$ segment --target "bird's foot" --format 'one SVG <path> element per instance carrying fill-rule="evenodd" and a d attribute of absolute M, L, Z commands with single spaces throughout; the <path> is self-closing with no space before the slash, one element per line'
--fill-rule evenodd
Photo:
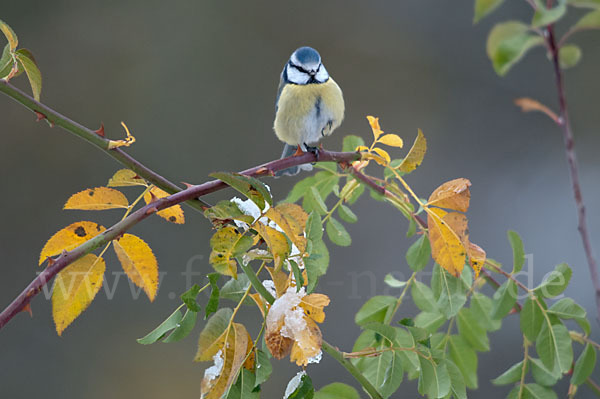
<path fill-rule="evenodd" d="M 322 146 L 314 146 L 316 147 L 309 146 L 306 144 L 304 144 L 306 148 L 307 152 L 311 152 L 311 153 L 315 154 L 316 159 L 318 162 L 320 155 L 320 151 L 322 150 Z"/>
<path fill-rule="evenodd" d="M 299 156 L 304 154 L 304 152 L 301 146 L 299 145 L 298 144 L 296 152 L 292 155 L 295 156 Z"/>

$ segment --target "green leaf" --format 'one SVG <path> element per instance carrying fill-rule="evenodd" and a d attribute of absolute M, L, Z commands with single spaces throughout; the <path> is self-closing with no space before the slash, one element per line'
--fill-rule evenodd
<path fill-rule="evenodd" d="M 575 364 L 571 380 L 571 384 L 576 385 L 580 385 L 585 382 L 587 378 L 591 375 L 595 367 L 596 361 L 596 353 L 595 349 L 591 344 L 587 344 Z"/>
<path fill-rule="evenodd" d="M 197 312 L 192 311 L 187 309 L 184 315 L 182 320 L 177 324 L 173 331 L 162 341 L 165 343 L 170 343 L 179 341 L 189 335 L 195 326 L 197 317 Z"/>
<path fill-rule="evenodd" d="M 563 298 L 555 303 L 548 309 L 548 313 L 553 314 L 562 319 L 581 319 L 586 317 L 586 310 L 576 303 L 570 298 Z"/>
<path fill-rule="evenodd" d="M 476 23 L 486 16 L 490 14 L 502 4 L 504 0 L 475 0 L 474 21 L 472 22 Z"/>
<path fill-rule="evenodd" d="M 557 369 L 555 373 L 547 368 L 540 359 L 530 358 L 531 367 L 532 375 L 536 382 L 541 385 L 546 386 L 554 386 L 560 377 L 560 374 Z"/>
<path fill-rule="evenodd" d="M 512 366 L 507 370 L 499 376 L 491 381 L 494 385 L 504 385 L 511 384 L 520 380 L 523 372 L 523 361 L 520 361 Z M 527 372 L 527 370 L 524 371 Z"/>
<path fill-rule="evenodd" d="M 487 42 L 487 52 L 488 56 L 492 62 L 494 69 L 498 75 L 503 76 L 533 47 L 543 44 L 544 40 L 542 37 L 529 33 L 529 27 L 521 22 L 515 21 L 509 21 L 496 25 L 489 34 Z"/>
<path fill-rule="evenodd" d="M 316 180 L 315 176 L 310 176 L 297 182 L 292 189 L 286 198 L 283 202 L 293 203 L 297 201 L 301 198 L 307 193 L 310 188 L 316 184 Z"/>
<path fill-rule="evenodd" d="M 181 295 L 181 299 L 188 309 L 194 312 L 198 312 L 201 310 L 201 306 L 197 303 L 196 299 L 201 287 L 195 283 L 189 290 L 185 292 Z"/>
<path fill-rule="evenodd" d="M 418 391 L 423 395 L 427 395 L 431 398 L 442 398 L 447 395 L 450 390 L 450 377 L 445 363 L 437 364 L 433 361 L 419 356 L 421 367 L 418 384 Z"/>
<path fill-rule="evenodd" d="M 541 0 L 536 0 L 537 8 L 534 14 L 532 21 L 532 25 L 534 28 L 538 28 L 546 26 L 554 23 L 564 16 L 566 12 L 567 8 L 565 1 L 559 1 L 556 7 L 549 9 L 545 7 L 545 3 Z"/>
<path fill-rule="evenodd" d="M 259 399 L 260 395 L 260 390 L 254 390 L 255 384 L 255 376 L 253 373 L 242 367 L 239 373 L 238 378 L 235 384 L 231 386 L 227 395 L 225 399 Z"/>
<path fill-rule="evenodd" d="M 272 372 L 272 366 L 268 355 L 263 351 L 257 348 L 256 355 L 256 377 L 255 386 L 261 384 L 267 380 L 270 376 Z"/>
<path fill-rule="evenodd" d="M 355 323 L 361 326 L 371 322 L 376 322 L 383 323 L 385 319 L 387 312 L 394 308 L 396 302 L 396 298 L 392 296 L 374 296 L 367 301 L 359 310 L 355 316 Z"/>
<path fill-rule="evenodd" d="M 566 373 L 571 368 L 571 364 L 573 359 L 572 344 L 567 328 L 561 324 L 555 324 L 550 326 L 545 322 L 536 341 L 536 350 L 540 358 L 548 370 L 553 370 L 557 361 L 559 368 L 562 373 Z"/>
<path fill-rule="evenodd" d="M 363 358 L 356 366 L 362 373 L 384 398 L 387 398 L 397 390 L 403 379 L 402 359 L 399 354 L 393 351 L 386 351 L 377 357 Z"/>
<path fill-rule="evenodd" d="M 479 325 L 488 331 L 495 331 L 501 328 L 501 320 L 496 320 L 491 317 L 493 305 L 492 299 L 479 292 L 474 292 L 471 298 L 470 308 Z"/>
<path fill-rule="evenodd" d="M 326 227 L 326 231 L 329 238 L 332 242 L 340 246 L 347 246 L 351 245 L 352 240 L 349 234 L 342 224 L 338 221 L 332 217 L 330 217 L 327 222 Z"/>
<path fill-rule="evenodd" d="M 460 371 L 464 380 L 464 384 L 471 389 L 477 389 L 478 387 L 477 371 L 478 361 L 476 352 L 472 348 L 464 339 L 461 335 L 450 335 L 448 342 L 450 357 Z"/>
<path fill-rule="evenodd" d="M 574 7 L 585 8 L 600 9 L 600 0 L 567 0 L 567 4 Z"/>
<path fill-rule="evenodd" d="M 342 151 L 347 152 L 354 152 L 358 146 L 362 146 L 365 145 L 363 138 L 355 135 L 349 135 L 343 138 L 343 147 Z"/>
<path fill-rule="evenodd" d="M 307 292 L 312 293 L 316 286 L 319 277 L 325 274 L 329 265 L 329 253 L 325 244 L 321 239 L 316 241 L 312 241 L 313 244 L 311 253 L 309 257 L 304 259 L 305 266 L 307 273 L 307 281 L 308 279 Z"/>
<path fill-rule="evenodd" d="M 412 237 L 416 232 L 416 228 L 417 226 L 415 220 L 411 218 L 409 221 L 409 227 L 407 231 L 406 236 L 408 238 Z"/>
<path fill-rule="evenodd" d="M 457 366 L 453 362 L 446 359 L 444 362 L 447 368 L 451 383 L 451 391 L 456 399 L 467 399 L 466 389 L 465 382 L 463 376 Z"/>
<path fill-rule="evenodd" d="M 228 299 L 238 303 L 242 298 L 246 290 L 250 284 L 248 277 L 244 274 L 240 274 L 237 279 L 232 278 L 223 285 L 220 290 L 220 298 Z M 244 305 L 250 305 L 255 304 L 251 298 L 247 297 L 244 301 Z"/>
<path fill-rule="evenodd" d="M 233 258 L 247 251 L 253 244 L 253 239 L 240 233 L 233 226 L 229 225 L 217 231 L 211 238 L 210 243 L 212 250 L 209 261 L 217 272 L 237 278 L 237 264 Z"/>
<path fill-rule="evenodd" d="M 440 268 L 439 278 L 440 290 L 441 290 L 437 301 L 438 310 L 442 312 L 448 319 L 455 316 L 464 305 L 466 302 L 466 295 L 463 283 L 460 279 L 455 278 L 446 271 Z"/>
<path fill-rule="evenodd" d="M 317 212 L 321 215 L 325 215 L 328 211 L 327 207 L 322 198 L 319 192 L 314 185 L 306 192 L 304 198 L 302 206 L 308 213 L 313 211 Z"/>
<path fill-rule="evenodd" d="M 600 10 L 598 10 L 589 12 L 584 15 L 573 27 L 573 29 L 600 29 Z M 598 7 L 600 8 L 600 4 L 600 0 L 598 2 Z"/>
<path fill-rule="evenodd" d="M 210 220 L 214 223 L 218 221 L 238 220 L 250 224 L 254 222 L 254 217 L 249 215 L 245 215 L 239 208 L 237 204 L 228 200 L 223 200 L 209 208 L 204 211 L 204 216 Z"/>
<path fill-rule="evenodd" d="M 348 223 L 356 223 L 358 219 L 357 218 L 357 217 L 351 209 L 345 205 L 341 204 L 338 208 L 338 214 L 341 219 Z"/>
<path fill-rule="evenodd" d="M 417 315 L 414 320 L 416 326 L 424 329 L 432 333 L 442 326 L 446 321 L 445 316 L 440 313 L 436 311 L 437 312 L 422 312 Z"/>
<path fill-rule="evenodd" d="M 513 254 L 513 269 L 512 274 L 517 273 L 521 271 L 523 267 L 525 260 L 525 254 L 523 244 L 521 238 L 517 232 L 510 230 L 507 233 L 508 239 L 512 248 Z"/>
<path fill-rule="evenodd" d="M 438 312 L 437 302 L 434 297 L 432 290 L 425 284 L 419 281 L 415 280 L 412 285 L 411 290 L 411 294 L 414 302 L 417 307 L 421 310 L 425 312 Z"/>
<path fill-rule="evenodd" d="M 509 393 L 508 398 L 511 399 L 556 399 L 557 397 L 556 393 L 553 390 L 533 383 L 523 385 L 521 398 L 518 398 L 519 390 L 519 386 L 517 386 Z"/>
<path fill-rule="evenodd" d="M 209 278 L 209 282 L 211 287 L 211 294 L 205 310 L 205 319 L 209 317 L 212 313 L 216 312 L 218 308 L 219 302 L 220 291 L 218 286 L 216 283 L 220 276 L 218 273 L 211 273 L 206 276 Z"/>
<path fill-rule="evenodd" d="M 211 316 L 200 334 L 198 342 L 198 351 L 193 361 L 210 361 L 218 349 L 214 345 L 225 330 L 229 325 L 229 323 L 233 314 L 233 310 L 229 308 L 221 308 Z"/>
<path fill-rule="evenodd" d="M 457 324 L 460 336 L 462 336 L 471 346 L 471 347 L 477 351 L 490 351 L 489 342 L 486 331 L 478 324 L 476 318 L 472 315 L 471 309 L 463 308 L 458 312 L 457 319 Z"/>
<path fill-rule="evenodd" d="M 18 45 L 18 40 L 17 36 L 10 26 L 1 20 L 0 21 L 0 29 L 8 41 L 8 43 L 10 46 L 11 51 L 14 52 Z"/>
<path fill-rule="evenodd" d="M 265 209 L 265 201 L 271 205 L 273 204 L 272 198 L 268 189 L 264 183 L 254 178 L 237 173 L 221 172 L 217 172 L 210 174 L 210 176 L 220 180 L 244 195 L 255 203 L 261 211 Z"/>
<path fill-rule="evenodd" d="M 534 342 L 537 338 L 542 327 L 542 324 L 544 320 L 544 315 L 537 302 L 530 297 L 524 302 L 520 315 L 520 327 L 522 332 L 529 341 Z"/>
<path fill-rule="evenodd" d="M 384 279 L 384 283 L 393 288 L 400 288 L 406 285 L 408 283 L 405 281 L 401 281 L 395 278 L 392 274 L 388 273 L 385 277 Z"/>
<path fill-rule="evenodd" d="M 361 327 L 367 330 L 373 331 L 375 332 L 389 341 L 386 345 L 391 346 L 395 342 L 397 334 L 397 329 L 386 324 L 378 322 L 369 322 L 371 323 L 362 324 Z"/>
<path fill-rule="evenodd" d="M 4 49 L 0 58 L 0 78 L 3 78 L 9 75 L 12 69 L 14 61 L 10 48 L 10 44 L 7 43 L 4 48 Z"/>
<path fill-rule="evenodd" d="M 572 271 L 566 263 L 561 263 L 553 270 L 535 290 L 535 294 L 539 296 L 540 295 L 546 298 L 552 298 L 562 293 L 568 285 L 572 274 Z"/>
<path fill-rule="evenodd" d="M 17 59 L 23 67 L 27 75 L 35 100 L 39 102 L 42 88 L 42 77 L 41 72 L 38 67 L 33 54 L 29 50 L 25 49 L 20 49 L 16 51 L 15 55 Z"/>
<path fill-rule="evenodd" d="M 325 386 L 315 393 L 314 399 L 360 399 L 359 393 L 352 387 L 346 384 L 337 382 Z"/>
<path fill-rule="evenodd" d="M 576 45 L 572 44 L 568 44 L 563 46 L 559 49 L 559 61 L 561 69 L 567 69 L 572 67 L 576 65 L 580 60 L 582 53 L 581 49 Z"/>
<path fill-rule="evenodd" d="M 413 271 L 417 272 L 423 270 L 427 265 L 431 257 L 431 248 L 428 236 L 424 234 L 419 237 L 419 239 L 411 245 L 407 251 L 406 256 L 406 260 L 409 266 Z"/>
<path fill-rule="evenodd" d="M 157 327 L 152 331 L 142 338 L 138 339 L 137 338 L 137 342 L 144 345 L 151 344 L 156 342 L 165 336 L 167 332 L 177 327 L 177 326 L 181 321 L 183 317 L 179 309 L 176 309 L 170 316 Z"/>
<path fill-rule="evenodd" d="M 301 271 L 298 265 L 295 261 L 290 259 L 289 261 L 295 280 L 297 284 L 296 288 L 296 292 L 300 292 L 299 291 L 304 285 L 304 279 Z"/>
<path fill-rule="evenodd" d="M 516 283 L 512 280 L 508 280 L 501 285 L 495 293 L 493 297 L 494 305 L 491 317 L 494 319 L 501 319 L 505 317 L 515 305 L 517 297 L 517 288 Z"/>
<path fill-rule="evenodd" d="M 303 371 L 299 373 L 289 382 L 285 392 L 284 399 L 312 399 L 314 396 L 314 389 L 311 378 Z"/>
<path fill-rule="evenodd" d="M 318 191 L 321 197 L 325 201 L 329 195 L 333 192 L 334 188 L 339 185 L 339 181 L 340 177 L 336 174 L 334 174 L 329 171 L 322 171 L 315 174 L 315 187 Z"/>
<path fill-rule="evenodd" d="M 323 235 L 323 231 L 322 222 L 320 216 L 315 212 L 311 212 L 307 220 L 306 227 L 306 238 L 314 242 L 322 239 Z"/>

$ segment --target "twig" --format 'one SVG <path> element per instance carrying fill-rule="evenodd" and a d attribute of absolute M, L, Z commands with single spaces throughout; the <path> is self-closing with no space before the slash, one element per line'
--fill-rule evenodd
<path fill-rule="evenodd" d="M 559 125 L 562 129 L 567 161 L 572 183 L 572 187 L 576 204 L 578 215 L 578 226 L 587 260 L 590 274 L 595 293 L 597 312 L 597 320 L 600 320 L 600 279 L 598 273 L 598 266 L 592 250 L 590 235 L 588 231 L 585 213 L 585 208 L 580 185 L 576 155 L 573 134 L 569 118 L 563 79 L 559 61 L 559 47 L 556 43 L 553 26 L 551 25 L 547 27 L 545 38 L 551 53 L 559 102 Z"/>
<path fill-rule="evenodd" d="M 38 118 L 46 119 L 51 125 L 56 125 L 62 128 L 92 144 L 103 151 L 126 167 L 132 170 L 141 177 L 158 187 L 167 192 L 173 194 L 183 189 L 161 176 L 144 165 L 119 148 L 109 149 L 109 144 L 110 140 L 101 136 L 94 131 L 81 125 L 47 106 L 37 101 L 33 98 L 4 80 L 0 78 L 0 92 L 2 92 L 38 115 Z M 201 211 L 210 206 L 204 202 L 193 198 L 186 202 L 197 210 Z"/>
<path fill-rule="evenodd" d="M 132 213 L 128 217 L 71 251 L 65 252 L 52 261 L 45 270 L 36 277 L 15 299 L 0 315 L 0 329 L 5 325 L 31 301 L 54 276 L 70 264 L 85 255 L 120 236 L 132 227 L 152 214 L 175 205 L 225 188 L 226 184 L 218 180 L 214 180 L 198 185 L 190 187 L 177 193 L 148 204 Z M 317 161 L 315 154 L 309 153 L 277 160 L 245 170 L 242 174 L 250 176 L 259 176 L 272 175 L 277 171 L 302 164 L 314 162 L 331 162 L 348 163 L 360 159 L 360 154 L 353 152 L 331 152 L 322 150 Z"/>

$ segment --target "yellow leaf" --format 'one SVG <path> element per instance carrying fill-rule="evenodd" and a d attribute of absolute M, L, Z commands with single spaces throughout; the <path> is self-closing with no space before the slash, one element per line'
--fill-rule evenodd
<path fill-rule="evenodd" d="M 306 239 L 303 235 L 304 230 L 308 216 L 304 210 L 297 204 L 286 203 L 277 206 L 274 208 L 269 208 L 265 214 L 270 219 L 280 227 L 290 240 L 298 249 L 302 254 L 306 249 Z"/>
<path fill-rule="evenodd" d="M 113 241 L 114 249 L 117 256 L 126 274 L 133 283 L 144 290 L 150 301 L 154 301 L 158 287 L 158 281 L 159 277 L 157 261 L 150 247 L 143 240 L 136 236 L 129 234 L 124 234 L 121 238 Z"/>
<path fill-rule="evenodd" d="M 278 297 L 282 296 L 286 291 L 289 286 L 289 282 L 288 275 L 281 270 L 282 269 L 276 270 L 274 268 L 266 267 L 266 269 L 270 275 L 275 287 L 276 295 Z"/>
<path fill-rule="evenodd" d="M 185 220 L 183 210 L 180 205 L 175 205 L 168 208 L 157 212 L 157 215 L 166 220 L 173 223 L 180 224 L 184 224 Z M 146 204 L 149 204 L 157 199 L 162 198 L 169 196 L 169 194 L 161 189 L 155 186 L 153 186 L 144 196 L 144 200 Z"/>
<path fill-rule="evenodd" d="M 266 305 L 261 295 L 257 293 L 253 293 L 255 294 L 249 294 L 249 295 L 254 301 L 259 309 L 261 313 L 263 318 L 265 317 L 265 309 Z"/>
<path fill-rule="evenodd" d="M 209 260 L 215 270 L 221 274 L 231 276 L 237 279 L 237 264 L 234 258 L 241 249 L 248 249 L 252 244 L 252 239 L 239 233 L 233 226 L 228 225 L 216 232 L 210 240 L 212 251 L 210 255 Z"/>
<path fill-rule="evenodd" d="M 52 296 L 52 313 L 58 335 L 61 335 L 65 328 L 71 324 L 90 304 L 101 287 L 103 282 L 103 277 L 105 270 L 105 263 L 103 259 L 91 254 L 87 254 L 70 265 L 58 273 L 54 282 Z"/>
<path fill-rule="evenodd" d="M 242 324 L 236 323 L 232 323 L 230 328 L 226 333 L 226 343 L 215 356 L 215 368 L 211 370 L 211 368 L 207 369 L 201 384 L 201 398 L 206 399 L 216 399 L 221 398 L 228 389 L 234 383 L 240 369 L 243 364 L 246 357 L 248 344 L 248 332 Z M 222 360 L 222 366 L 217 365 L 217 359 L 220 365 Z M 221 356 L 220 361 L 218 358 L 219 353 Z"/>
<path fill-rule="evenodd" d="M 371 127 L 374 137 L 376 141 L 380 135 L 384 133 L 383 132 L 380 127 L 379 122 L 379 118 L 378 118 L 371 116 L 367 116 L 367 118 Z"/>
<path fill-rule="evenodd" d="M 138 186 L 147 186 L 147 183 L 133 171 L 129 169 L 121 169 L 114 174 L 109 180 L 108 187 Z"/>
<path fill-rule="evenodd" d="M 253 371 L 255 366 L 255 351 L 253 351 L 254 347 L 254 344 L 251 337 L 249 333 L 247 331 L 247 342 L 246 359 L 243 364 L 243 367 L 247 369 L 248 370 Z"/>
<path fill-rule="evenodd" d="M 131 135 L 129 130 L 125 123 L 121 121 L 121 125 L 122 125 L 126 132 L 126 138 L 121 140 L 109 140 L 107 148 L 109 150 L 121 147 L 128 147 L 136 141 L 135 137 Z"/>
<path fill-rule="evenodd" d="M 381 137 L 378 141 L 379 143 L 390 146 L 402 148 L 403 146 L 403 142 L 402 138 L 395 134 L 386 134 Z"/>
<path fill-rule="evenodd" d="M 303 308 L 306 315 L 311 318 L 315 321 L 319 323 L 323 322 L 325 318 L 324 307 L 328 306 L 330 302 L 329 296 L 322 294 L 314 293 L 305 296 L 301 299 L 300 306 Z"/>
<path fill-rule="evenodd" d="M 305 317 L 304 319 L 307 325 L 305 329 L 301 331 L 299 335 L 295 337 L 294 343 L 291 350 L 290 361 L 295 362 L 299 366 L 305 366 L 309 364 L 309 359 L 315 357 L 321 352 L 322 342 L 322 334 L 319 328 L 311 318 Z"/>
<path fill-rule="evenodd" d="M 412 146 L 407 155 L 399 166 L 398 169 L 403 172 L 409 173 L 416 169 L 422 162 L 426 152 L 427 148 L 427 143 L 425 138 L 420 128 L 418 134 Z"/>
<path fill-rule="evenodd" d="M 469 261 L 471 266 L 475 271 L 476 277 L 479 276 L 479 273 L 486 260 L 486 252 L 482 248 L 475 244 L 468 242 L 467 252 L 469 257 Z"/>
<path fill-rule="evenodd" d="M 129 204 L 127 199 L 120 191 L 105 187 L 98 187 L 96 188 L 87 189 L 72 195 L 64 205 L 63 209 L 92 210 L 103 210 L 121 208 L 127 208 Z"/>
<path fill-rule="evenodd" d="M 470 201 L 470 192 L 469 187 L 471 186 L 471 182 L 467 179 L 463 178 L 459 178 L 447 182 L 438 187 L 430 196 L 427 204 L 428 206 L 432 205 L 443 208 L 446 208 L 462 212 L 466 212 L 468 209 Z"/>
<path fill-rule="evenodd" d="M 518 98 L 514 100 L 515 104 L 520 107 L 523 112 L 539 111 L 545 114 L 552 119 L 555 123 L 560 124 L 558 115 L 546 106 L 535 100 L 530 98 Z"/>
<path fill-rule="evenodd" d="M 48 257 L 52 257 L 60 254 L 64 251 L 69 251 L 77 247 L 90 239 L 103 232 L 105 228 L 97 223 L 85 221 L 81 221 L 72 224 L 64 228 L 56 233 L 47 241 L 40 254 L 39 261 L 40 266 Z"/>
<path fill-rule="evenodd" d="M 360 152 L 365 151 L 369 151 L 369 147 L 363 145 L 359 145 L 361 146 L 356 147 L 356 151 Z"/>
<path fill-rule="evenodd" d="M 385 150 L 378 148 L 373 148 L 373 151 L 376 153 L 385 160 L 386 164 L 386 165 L 390 163 L 391 159 L 389 155 Z"/>
<path fill-rule="evenodd" d="M 233 314 L 232 308 L 221 308 L 211 316 L 200 334 L 198 342 L 198 350 L 196 355 L 194 361 L 198 362 L 203 361 L 210 361 L 213 357 L 224 345 L 226 332 L 230 325 L 231 318 Z"/>
<path fill-rule="evenodd" d="M 290 251 L 287 239 L 284 234 L 258 221 L 253 227 L 264 240 L 273 256 L 275 270 L 279 270 Z"/>
<path fill-rule="evenodd" d="M 372 160 L 383 166 L 387 166 L 387 160 L 379 155 L 377 154 L 371 153 L 367 153 L 363 152 L 362 154 L 361 152 L 361 159 Z"/>
<path fill-rule="evenodd" d="M 428 229 L 433 259 L 441 266 L 453 275 L 457 277 L 460 275 L 465 263 L 467 251 L 463 243 L 467 240 L 467 220 L 465 215 L 455 212 L 450 213 L 438 208 L 425 208 L 428 215 Z"/>
<path fill-rule="evenodd" d="M 1 20 L 0 21 L 0 29 L 7 39 L 8 40 L 11 52 L 14 52 L 18 45 L 18 41 L 17 37 L 15 33 L 8 24 L 7 24 Z"/>

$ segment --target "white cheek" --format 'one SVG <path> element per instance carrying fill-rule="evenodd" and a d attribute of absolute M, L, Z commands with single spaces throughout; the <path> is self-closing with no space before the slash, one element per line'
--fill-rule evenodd
<path fill-rule="evenodd" d="M 296 84 L 305 84 L 309 81 L 309 77 L 308 74 L 302 72 L 293 67 L 287 66 L 287 76 L 289 81 Z"/>
<path fill-rule="evenodd" d="M 327 71 L 323 65 L 322 64 L 318 72 L 315 77 L 318 82 L 322 83 L 326 82 L 329 78 L 329 75 Z"/>

